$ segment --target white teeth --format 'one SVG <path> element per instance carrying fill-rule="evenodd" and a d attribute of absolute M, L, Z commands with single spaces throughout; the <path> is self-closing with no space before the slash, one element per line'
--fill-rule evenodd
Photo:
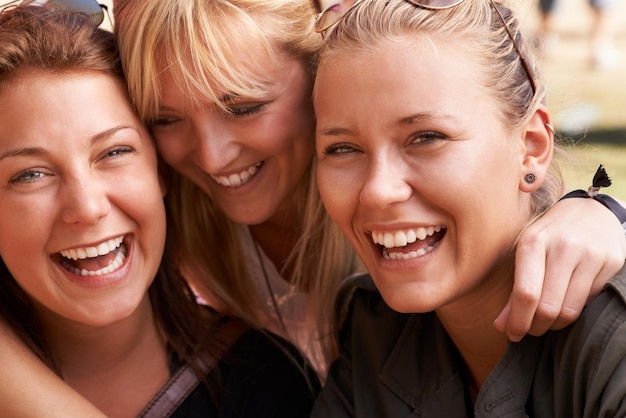
<path fill-rule="evenodd" d="M 116 255 L 115 259 L 107 266 L 103 268 L 93 271 L 84 269 L 80 270 L 70 265 L 66 262 L 62 261 L 63 266 L 68 270 L 77 275 L 86 276 L 99 276 L 110 273 L 118 269 L 123 263 L 126 257 L 125 249 L 121 248 L 119 252 Z"/>
<path fill-rule="evenodd" d="M 223 186 L 228 187 L 235 187 L 240 186 L 248 182 L 258 171 L 262 164 L 262 162 L 260 162 L 239 173 L 235 173 L 228 176 L 211 176 L 216 182 Z"/>
<path fill-rule="evenodd" d="M 433 245 L 427 247 L 418 249 L 418 250 L 405 253 L 406 252 L 388 252 L 387 248 L 383 249 L 383 256 L 388 259 L 397 260 L 405 260 L 422 256 L 434 249 Z"/>
<path fill-rule="evenodd" d="M 61 251 L 61 255 L 66 258 L 74 260 L 90 258 L 96 257 L 100 255 L 105 255 L 119 247 L 123 241 L 123 236 L 119 236 L 121 237 L 114 238 L 100 244 L 96 247 L 89 247 L 73 249 Z"/>
<path fill-rule="evenodd" d="M 427 228 L 423 227 L 414 228 L 402 231 L 396 231 L 395 233 L 378 231 L 372 231 L 372 239 L 375 244 L 382 245 L 386 248 L 404 247 L 408 244 L 414 243 L 418 240 L 424 240 L 427 236 L 432 236 L 435 232 L 439 232 L 442 228 L 441 226 L 432 226 Z"/>

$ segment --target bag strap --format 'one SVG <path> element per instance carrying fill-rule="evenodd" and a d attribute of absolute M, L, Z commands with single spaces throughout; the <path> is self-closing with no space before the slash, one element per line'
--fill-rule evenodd
<path fill-rule="evenodd" d="M 230 318 L 218 328 L 215 333 L 215 337 L 221 344 L 216 348 L 214 353 L 205 352 L 197 356 L 194 360 L 195 365 L 198 369 L 194 369 L 190 364 L 186 364 L 181 367 L 138 416 L 141 418 L 163 418 L 168 417 L 173 414 L 194 389 L 199 385 L 203 377 L 209 374 L 233 345 L 249 328 L 245 323 L 238 319 Z M 199 375 L 196 370 L 200 370 L 203 374 Z"/>

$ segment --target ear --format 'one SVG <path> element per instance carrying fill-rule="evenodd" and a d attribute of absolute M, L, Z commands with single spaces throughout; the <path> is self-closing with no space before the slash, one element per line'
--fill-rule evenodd
<path fill-rule="evenodd" d="M 542 185 L 544 181 L 552 160 L 554 143 L 554 132 L 551 117 L 547 109 L 544 105 L 540 105 L 528 122 L 525 128 L 524 141 L 526 149 L 522 166 L 523 171 L 520 180 L 520 189 L 525 192 L 534 192 Z M 537 179 L 532 183 L 528 183 L 524 177 L 531 172 Z"/>

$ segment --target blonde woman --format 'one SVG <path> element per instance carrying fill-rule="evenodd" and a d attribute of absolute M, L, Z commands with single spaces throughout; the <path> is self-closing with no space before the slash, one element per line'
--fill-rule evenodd
<path fill-rule="evenodd" d="M 507 302 L 514 282 L 515 253 L 521 231 L 563 195 L 563 182 L 552 160 L 555 151 L 551 115 L 543 103 L 546 91 L 522 38 L 515 15 L 501 0 L 361 0 L 343 14 L 331 10 L 317 22 L 329 40 L 322 49 L 313 97 L 318 118 L 317 143 L 319 189 L 327 210 L 353 244 L 371 275 L 355 279 L 346 290 L 354 294 L 341 336 L 341 357 L 332 367 L 312 417 L 534 417 L 569 418 L 626 416 L 626 321 L 626 267 L 621 270 L 573 324 L 561 330 L 512 342 L 493 328 L 493 321 Z M 590 201 L 601 185 L 610 184 L 600 171 L 594 180 L 595 190 L 573 192 Z M 626 209 L 608 202 L 609 214 L 613 211 L 615 224 L 626 223 Z M 414 231 L 417 239 L 403 239 Z"/>

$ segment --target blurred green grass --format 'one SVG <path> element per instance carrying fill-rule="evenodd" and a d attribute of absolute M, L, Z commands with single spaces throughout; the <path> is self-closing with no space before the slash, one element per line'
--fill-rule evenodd
<path fill-rule="evenodd" d="M 569 189 L 582 189 L 586 190 L 590 185 L 593 177 L 599 165 L 603 165 L 613 182 L 609 188 L 603 189 L 604 193 L 609 194 L 626 202 L 626 144 L 585 143 L 581 142 L 567 150 L 571 160 L 560 163 L 567 186 Z"/>

